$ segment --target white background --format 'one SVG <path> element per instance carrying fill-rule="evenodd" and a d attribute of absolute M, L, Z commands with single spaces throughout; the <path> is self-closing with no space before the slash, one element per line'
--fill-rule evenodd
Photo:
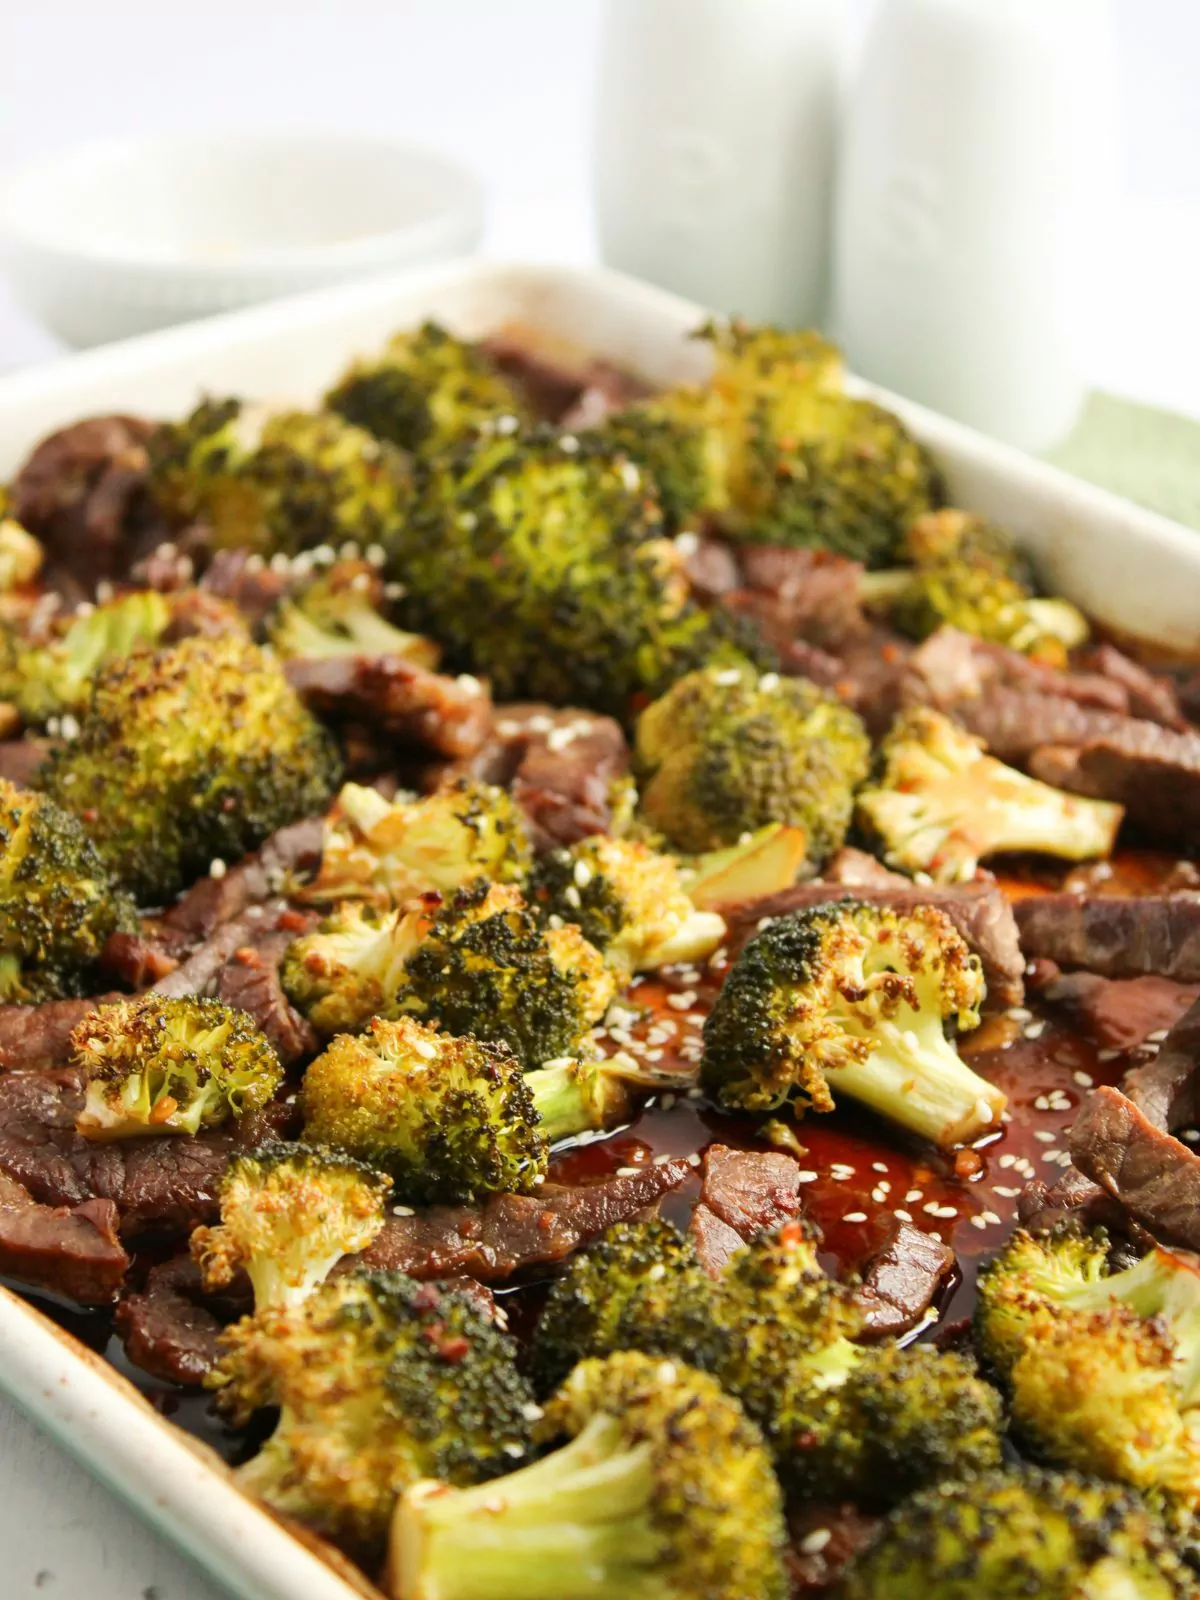
<path fill-rule="evenodd" d="M 594 0 L 201 0 L 0 0 L 0 171 L 84 138 L 161 130 L 350 127 L 411 137 L 446 149 L 474 167 L 489 185 L 491 213 L 486 247 L 490 254 L 581 261 L 594 255 L 587 192 L 591 70 L 598 15 Z M 1091 344 L 1090 375 L 1112 389 L 1200 414 L 1200 94 L 1200 7 L 1195 0 L 1119 0 L 1125 134 L 1123 171 L 1116 176 L 1108 249 L 1097 266 L 1112 315 Z M 0 1401 L 0 1600 L 212 1600 L 214 1591 Z M 0 370 L 55 353 L 53 343 L 24 317 L 0 289 Z M 868 0 L 845 0 L 854 25 L 862 20 Z"/>

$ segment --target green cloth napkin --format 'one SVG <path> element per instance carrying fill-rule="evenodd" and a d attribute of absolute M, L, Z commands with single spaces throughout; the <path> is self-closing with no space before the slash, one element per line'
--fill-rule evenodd
<path fill-rule="evenodd" d="M 1200 421 L 1102 393 L 1091 394 L 1076 428 L 1066 442 L 1045 457 L 1052 464 L 1184 524 L 1200 529 Z"/>

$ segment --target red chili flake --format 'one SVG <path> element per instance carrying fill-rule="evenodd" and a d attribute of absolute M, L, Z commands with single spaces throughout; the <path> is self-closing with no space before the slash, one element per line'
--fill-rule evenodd
<path fill-rule="evenodd" d="M 983 1169 L 983 1159 L 976 1150 L 969 1148 L 964 1148 L 957 1151 L 954 1158 L 954 1167 L 955 1175 L 961 1179 L 967 1179 L 978 1175 Z"/>
<path fill-rule="evenodd" d="M 234 952 L 234 958 L 239 964 L 249 967 L 261 967 L 263 963 L 263 958 L 260 952 L 250 946 L 238 947 Z"/>
<path fill-rule="evenodd" d="M 293 910 L 284 910 L 278 917 L 276 925 L 278 930 L 287 931 L 302 931 L 307 925 L 307 918 L 303 913 Z"/>

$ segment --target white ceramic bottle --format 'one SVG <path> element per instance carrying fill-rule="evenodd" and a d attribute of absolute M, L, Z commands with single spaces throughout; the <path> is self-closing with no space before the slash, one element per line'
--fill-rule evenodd
<path fill-rule="evenodd" d="M 836 232 L 835 328 L 860 374 L 1024 449 L 1047 449 L 1069 432 L 1084 396 L 1078 349 L 1102 267 L 1099 239 L 1102 197 L 1115 168 L 1115 27 L 1110 0 L 881 0 L 849 98 L 842 135 Z"/>
<path fill-rule="evenodd" d="M 605 262 L 724 311 L 796 325 L 816 323 L 826 311 L 842 0 L 605 0 L 596 128 L 595 178 L 601 251 Z"/>

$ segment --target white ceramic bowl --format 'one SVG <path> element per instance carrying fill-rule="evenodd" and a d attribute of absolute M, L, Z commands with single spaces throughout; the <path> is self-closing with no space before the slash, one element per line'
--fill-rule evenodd
<path fill-rule="evenodd" d="M 72 346 L 90 346 L 291 293 L 461 255 L 477 245 L 483 226 L 483 193 L 472 175 L 443 157 L 403 143 L 359 135 L 254 134 L 168 137 L 84 146 L 27 168 L 10 181 L 0 203 L 0 227 L 8 240 L 6 267 L 16 296 L 48 328 Z"/>

